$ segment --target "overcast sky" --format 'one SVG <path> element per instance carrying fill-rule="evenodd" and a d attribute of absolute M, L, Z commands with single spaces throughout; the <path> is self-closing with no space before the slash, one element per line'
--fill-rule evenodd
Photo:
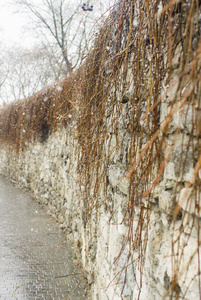
<path fill-rule="evenodd" d="M 37 48 L 41 46 L 41 42 L 37 36 L 36 31 L 34 31 L 34 24 L 31 16 L 23 12 L 20 13 L 15 11 L 20 8 L 17 4 L 13 5 L 10 3 L 14 0 L 0 0 L 0 67 L 0 105 L 5 102 L 7 103 L 12 101 L 17 98 L 18 99 L 22 98 L 22 95 L 18 95 L 21 90 L 20 85 L 22 77 L 21 65 L 24 61 L 19 58 L 21 54 L 33 53 Z M 107 7 L 111 7 L 115 0 L 82 0 L 89 5 L 94 5 L 94 9 L 88 20 L 87 27 L 88 31 L 93 33 L 89 36 L 93 36 L 94 22 L 97 22 Z M 32 3 L 42 4 L 44 0 L 28 0 Z M 67 0 L 72 2 L 72 4 L 79 3 L 81 0 Z M 84 13 L 80 6 L 80 12 L 79 16 L 82 18 Z M 20 67 L 19 72 L 11 70 L 18 67 L 18 62 Z M 31 76 L 36 73 L 35 67 Z M 23 49 L 20 48 L 28 48 L 28 52 Z M 24 76 L 26 80 L 31 79 L 26 77 L 28 76 Z M 30 80 L 34 84 L 34 80 Z M 19 83 L 19 78 L 21 78 Z"/>
<path fill-rule="evenodd" d="M 16 13 L 15 10 L 16 10 L 15 6 L 10 4 L 11 0 L 0 0 L 0 38 L 1 44 L 9 46 L 22 46 L 31 47 L 36 41 L 33 36 L 30 36 L 30 35 L 26 29 L 29 22 L 28 17 L 26 14 L 22 13 Z M 108 3 L 108 5 L 110 5 L 115 1 L 113 0 L 97 0 L 97 2 L 101 3 Z M 91 3 L 94 2 L 95 4 L 95 1 L 90 1 Z M 88 2 L 86 1 L 82 0 L 84 1 L 82 2 Z M 73 3 L 74 0 L 72 0 Z M 100 5 L 99 8 L 100 10 Z"/>
<path fill-rule="evenodd" d="M 25 35 L 25 30 L 27 20 L 27 16 L 24 14 L 15 13 L 14 11 L 14 7 L 13 6 L 9 4 L 10 0 L 0 0 L 0 38 L 1 44 L 9 46 L 13 46 L 13 45 L 17 46 L 22 45 L 22 46 L 29 45 L 32 41 L 33 43 L 33 38 L 29 37 L 27 31 Z"/>

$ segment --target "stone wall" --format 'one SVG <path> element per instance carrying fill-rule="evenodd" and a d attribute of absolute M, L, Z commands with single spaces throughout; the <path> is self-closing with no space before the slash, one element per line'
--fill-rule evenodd
<path fill-rule="evenodd" d="M 136 17 L 128 24 L 129 17 L 121 11 L 119 17 L 106 24 L 95 44 L 94 52 L 79 73 L 75 73 L 75 77 L 69 78 L 70 86 L 65 85 L 55 93 L 54 88 L 44 96 L 43 92 L 28 102 L 24 101 L 20 109 L 13 107 L 13 112 L 6 118 L 7 125 L 5 133 L 2 123 L 3 139 L 8 131 L 10 140 L 8 144 L 4 143 L 0 150 L 0 173 L 21 187 L 29 190 L 40 203 L 47 206 L 49 211 L 58 221 L 64 229 L 86 271 L 92 290 L 92 299 L 96 300 L 179 299 L 198 299 L 201 295 L 200 249 L 201 165 L 201 92 L 200 83 L 201 77 L 200 16 L 200 8 L 197 1 L 197 12 L 193 1 L 177 3 L 172 12 L 164 2 L 164 17 L 156 18 L 159 7 L 150 1 L 136 1 L 136 5 L 143 4 L 145 8 L 135 7 Z M 22 112 L 30 102 L 37 103 L 36 116 L 30 120 L 30 133 L 26 139 L 16 140 L 16 135 L 21 138 L 29 117 L 33 115 L 32 109 Z M 52 113 L 45 137 L 35 144 L 26 141 L 36 139 L 44 120 L 48 119 L 48 110 Z M 66 120 L 60 128 L 49 125 L 62 118 Z M 69 121 L 67 115 L 71 112 L 69 103 L 73 104 L 74 110 Z M 26 147 L 17 154 L 15 150 L 26 143 Z M 129 10 L 133 13 L 133 0 Z M 174 28 L 173 41 L 170 33 Z M 125 11 L 129 8 L 125 0 Z M 57 109 L 63 105 L 63 112 Z M 105 37 L 106 28 L 110 29 Z M 40 117 L 39 127 L 36 121 Z M 22 115 L 17 120 L 20 111 Z"/>
<path fill-rule="evenodd" d="M 77 147 L 72 130 L 64 128 L 50 135 L 47 141 L 43 143 L 29 144 L 24 152 L 17 153 L 5 147 L 0 151 L 0 173 L 22 188 L 29 190 L 39 202 L 47 206 L 49 211 L 58 221 L 66 231 L 68 239 L 74 244 L 74 248 L 85 269 L 92 288 L 92 299 L 98 299 L 102 300 L 109 299 L 138 299 L 138 293 L 141 288 L 140 299 L 160 299 L 167 294 L 170 298 L 170 287 L 172 287 L 172 297 L 176 299 L 178 292 L 182 289 L 183 299 L 196 299 L 199 294 L 199 289 L 197 272 L 198 264 L 197 249 L 198 229 L 200 225 L 200 219 L 195 217 L 195 208 L 186 206 L 191 187 L 186 185 L 193 180 L 194 171 L 191 158 L 187 156 L 187 161 L 183 177 L 178 180 L 177 173 L 179 154 L 188 141 L 191 124 L 192 111 L 189 109 L 187 116 L 186 128 L 177 135 L 171 157 L 167 163 L 162 179 L 155 190 L 152 200 L 152 208 L 149 215 L 148 229 L 144 226 L 144 234 L 149 230 L 144 268 L 139 264 L 139 249 L 131 255 L 129 248 L 125 241 L 128 229 L 126 222 L 122 222 L 125 211 L 129 185 L 129 181 L 123 174 L 126 161 L 125 150 L 128 146 L 130 139 L 128 135 L 124 141 L 124 148 L 118 152 L 108 170 L 107 181 L 103 186 L 103 190 L 107 184 L 108 197 L 99 209 L 98 214 L 95 209 L 87 218 L 83 196 L 84 187 L 80 182 L 79 175 L 77 171 Z M 173 287 L 171 252 L 172 246 L 172 237 L 176 235 L 178 235 L 184 252 L 179 262 L 182 267 L 177 282 Z M 175 222 L 170 222 L 172 203 L 175 193 L 174 188 L 177 182 L 181 187 L 178 197 L 183 197 L 180 202 L 182 209 Z M 109 144 L 109 151 L 115 147 L 116 139 L 112 138 Z M 178 128 L 177 122 L 172 121 L 172 133 Z M 173 135 L 169 139 L 164 153 L 168 152 Z M 133 221 L 133 231 L 138 225 L 138 219 Z M 136 218 L 140 217 L 140 211 L 136 206 Z M 181 230 L 181 224 L 186 223 L 185 230 Z M 104 197 L 104 190 L 101 197 Z"/>

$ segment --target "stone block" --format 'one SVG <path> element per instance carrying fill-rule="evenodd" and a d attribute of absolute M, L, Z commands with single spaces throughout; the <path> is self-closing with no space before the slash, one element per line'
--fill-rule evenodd
<path fill-rule="evenodd" d="M 121 246 L 122 236 L 119 234 L 118 227 L 119 226 L 115 225 L 110 224 L 109 242 L 108 243 L 108 260 L 111 264 L 114 260 L 119 254 L 121 250 Z"/>
<path fill-rule="evenodd" d="M 200 201 L 199 203 L 196 203 L 196 198 L 200 200 L 201 198 L 199 195 L 195 196 L 195 192 L 193 192 L 192 188 L 186 187 L 182 189 L 178 196 L 177 201 L 178 205 L 185 211 L 186 211 L 191 214 L 200 215 L 200 212 L 199 212 L 201 205 L 201 200 Z"/>
<path fill-rule="evenodd" d="M 175 128 L 176 129 L 184 130 L 185 129 L 188 134 L 190 134 L 192 130 L 193 126 L 193 121 L 195 118 L 195 112 L 192 106 L 191 105 L 187 105 L 177 111 L 174 115 L 173 117 L 172 124 Z"/>
<path fill-rule="evenodd" d="M 161 191 L 159 194 L 159 208 L 165 212 L 165 213 L 170 214 L 173 203 L 172 202 L 172 198 L 173 196 L 171 192 L 167 191 Z"/>
<path fill-rule="evenodd" d="M 109 241 L 110 224 L 109 219 L 110 216 L 103 211 L 101 214 L 100 212 L 99 219 L 99 228 L 98 235 L 100 239 L 101 239 L 104 244 L 108 245 Z"/>
<path fill-rule="evenodd" d="M 165 182 L 167 180 L 176 180 L 175 171 L 175 164 L 172 162 L 168 162 L 165 168 L 164 174 L 164 178 Z"/>
<path fill-rule="evenodd" d="M 111 165 L 109 169 L 109 176 L 108 176 L 110 184 L 113 186 L 111 187 L 118 187 L 119 190 L 125 195 L 129 194 L 128 193 L 129 185 L 129 179 L 128 179 L 124 176 L 126 176 L 123 172 L 125 171 L 118 168 L 114 165 Z"/>

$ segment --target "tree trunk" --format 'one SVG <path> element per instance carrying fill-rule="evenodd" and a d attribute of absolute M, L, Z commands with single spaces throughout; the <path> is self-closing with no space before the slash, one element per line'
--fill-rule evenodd
<path fill-rule="evenodd" d="M 68 58 L 66 49 L 62 49 L 62 53 L 66 66 L 67 72 L 68 74 L 72 72 L 72 66 Z"/>

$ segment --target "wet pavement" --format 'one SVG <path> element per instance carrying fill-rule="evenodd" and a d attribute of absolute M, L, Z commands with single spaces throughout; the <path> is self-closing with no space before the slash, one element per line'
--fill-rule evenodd
<path fill-rule="evenodd" d="M 0 299 L 7 300 L 13 299 L 24 300 L 39 300 L 43 299 L 50 300 L 50 299 L 75 300 L 88 299 L 86 295 L 86 284 L 81 271 L 77 266 L 75 262 L 72 250 L 66 239 L 64 232 L 59 227 L 55 220 L 50 216 L 48 216 L 46 211 L 27 194 L 17 189 L 0 177 Z"/>

